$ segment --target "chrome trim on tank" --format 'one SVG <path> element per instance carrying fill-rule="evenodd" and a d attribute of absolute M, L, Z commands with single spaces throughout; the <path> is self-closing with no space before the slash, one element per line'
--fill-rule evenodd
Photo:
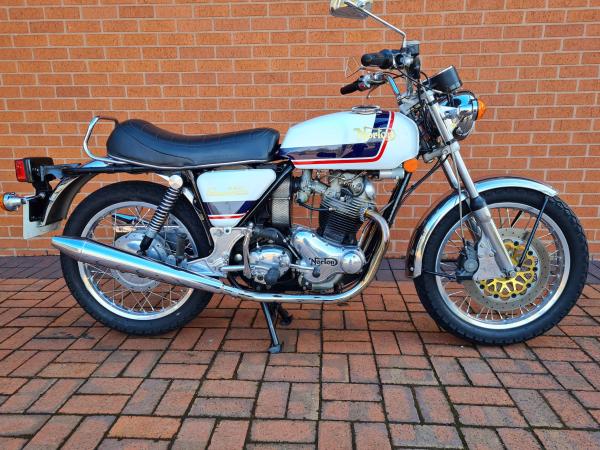
<path fill-rule="evenodd" d="M 66 255 L 78 261 L 102 266 L 112 269 L 154 279 L 163 282 L 211 292 L 218 293 L 260 302 L 303 303 L 335 303 L 344 302 L 361 293 L 370 283 L 374 278 L 387 249 L 390 238 L 390 231 L 387 223 L 382 216 L 368 209 L 365 214 L 380 230 L 381 238 L 368 269 L 363 278 L 347 291 L 338 294 L 322 295 L 296 295 L 261 292 L 255 292 L 230 286 L 215 278 L 166 264 L 133 254 L 84 238 L 61 236 L 52 239 L 52 245 Z"/>
<path fill-rule="evenodd" d="M 409 277 L 415 278 L 421 275 L 422 271 L 422 262 L 425 249 L 431 235 L 436 227 L 451 210 L 459 204 L 457 193 L 452 193 L 440 202 L 432 206 L 420 220 L 411 237 L 407 251 L 406 262 L 406 271 Z M 500 188 L 522 188 L 534 190 L 549 196 L 553 197 L 557 195 L 557 191 L 549 185 L 530 179 L 515 177 L 498 177 L 485 179 L 475 182 L 476 189 L 480 193 Z M 468 198 L 463 192 L 461 198 L 462 202 Z"/>

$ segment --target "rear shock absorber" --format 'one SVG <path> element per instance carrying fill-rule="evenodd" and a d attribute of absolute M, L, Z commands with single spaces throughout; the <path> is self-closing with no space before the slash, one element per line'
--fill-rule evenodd
<path fill-rule="evenodd" d="M 164 225 L 172 208 L 178 199 L 183 186 L 183 179 L 178 175 L 173 175 L 168 180 L 169 186 L 155 212 L 140 244 L 139 254 L 140 253 L 144 255 L 152 243 L 155 237 L 160 231 Z"/>

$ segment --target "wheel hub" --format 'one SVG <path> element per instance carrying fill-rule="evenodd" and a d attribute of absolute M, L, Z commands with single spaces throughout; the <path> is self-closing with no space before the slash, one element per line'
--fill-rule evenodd
<path fill-rule="evenodd" d="M 498 311 L 509 311 L 521 308 L 533 302 L 544 288 L 549 275 L 549 255 L 543 243 L 539 239 L 534 239 L 531 244 L 522 264 L 513 277 L 506 277 L 483 280 L 478 282 L 469 280 L 464 282 L 465 287 L 468 292 L 478 303 Z M 522 229 L 514 229 L 510 228 L 498 230 L 510 257 L 514 265 L 517 265 L 525 248 L 529 231 Z"/>
<path fill-rule="evenodd" d="M 145 292 L 151 290 L 160 284 L 161 282 L 144 277 L 139 276 L 135 274 L 122 272 L 111 269 L 111 273 L 118 282 L 126 288 L 132 291 L 139 292 Z M 140 247 L 141 242 L 144 236 L 144 233 L 138 231 L 126 234 L 118 238 L 115 242 L 114 246 L 119 249 L 131 253 L 136 254 Z M 163 238 L 157 235 L 154 238 L 150 247 L 146 252 L 147 257 L 154 260 L 163 261 L 167 260 L 167 252 L 165 248 L 165 242 Z"/>

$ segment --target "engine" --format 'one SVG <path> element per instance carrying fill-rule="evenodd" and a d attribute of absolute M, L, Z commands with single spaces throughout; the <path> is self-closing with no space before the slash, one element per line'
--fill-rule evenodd
<path fill-rule="evenodd" d="M 349 173 L 334 173 L 330 178 L 329 188 L 324 192 L 320 206 L 319 223 L 319 234 L 328 239 L 343 244 L 356 244 L 356 234 L 362 224 L 362 214 L 365 209 L 374 206 L 373 202 L 375 195 L 375 190 L 372 184 L 368 179 Z"/>
<path fill-rule="evenodd" d="M 337 244 L 316 234 L 312 229 L 299 226 L 294 229 L 292 236 L 292 244 L 301 256 L 298 269 L 300 273 L 299 280 L 302 287 L 312 290 L 324 290 L 333 289 L 345 274 L 355 274 L 361 271 L 366 261 L 364 254 L 358 246 L 348 246 Z"/>
<path fill-rule="evenodd" d="M 258 246 L 249 253 L 249 262 L 251 270 L 251 275 L 254 280 L 260 284 L 271 285 L 275 284 L 290 268 L 292 257 L 289 251 L 281 246 L 273 245 L 267 245 L 263 246 Z"/>
<path fill-rule="evenodd" d="M 341 282 L 348 282 L 344 277 L 361 273 L 366 263 L 366 258 L 361 248 L 357 245 L 357 234 L 363 223 L 365 210 L 375 207 L 375 187 L 366 175 L 358 173 L 331 171 L 324 180 L 312 179 L 312 170 L 304 170 L 299 180 L 289 176 L 274 189 L 270 196 L 270 205 L 258 212 L 248 227 L 231 227 L 231 218 L 221 228 L 213 222 L 221 219 L 215 214 L 211 220 L 211 236 L 215 244 L 213 253 L 190 264 L 201 271 L 220 276 L 229 273 L 241 272 L 244 282 L 250 282 L 260 289 L 277 289 L 283 286 L 316 291 L 335 290 Z M 211 172 L 199 176 L 198 183 L 200 190 L 206 188 L 206 197 L 212 200 L 211 204 L 225 203 L 238 211 L 242 202 L 234 201 L 229 197 L 227 202 L 218 201 L 223 191 L 229 196 L 225 189 L 239 177 L 241 170 L 230 170 L 215 174 Z M 297 202 L 310 209 L 317 210 L 319 215 L 317 230 L 291 224 L 292 200 L 294 196 Z M 257 182 L 264 176 L 276 177 L 272 170 L 261 169 L 252 181 Z M 322 198 L 318 209 L 308 205 L 307 200 L 314 195 L 318 195 Z M 248 169 L 244 174 L 252 173 L 254 169 Z"/>
<path fill-rule="evenodd" d="M 314 290 L 325 290 L 334 288 L 345 274 L 356 274 L 362 271 L 366 261 L 365 255 L 357 244 L 356 235 L 362 224 L 364 210 L 375 207 L 375 188 L 367 177 L 347 172 L 331 172 L 326 184 L 311 178 L 311 171 L 304 171 L 300 183 L 300 188 L 296 195 L 297 200 L 304 204 L 310 195 L 316 193 L 321 194 L 321 203 L 319 209 L 319 227 L 316 232 L 305 227 L 299 226 L 294 227 L 291 240 L 292 245 L 301 256 L 298 269 L 300 273 L 299 280 L 303 287 Z"/>

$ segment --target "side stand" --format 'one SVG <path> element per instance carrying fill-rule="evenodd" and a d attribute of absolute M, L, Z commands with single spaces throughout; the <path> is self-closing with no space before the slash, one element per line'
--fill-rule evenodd
<path fill-rule="evenodd" d="M 263 302 L 261 306 L 263 312 L 266 320 L 267 326 L 271 339 L 271 346 L 268 351 L 273 354 L 282 352 L 282 343 L 279 339 L 276 330 L 275 325 L 279 316 L 281 325 L 286 326 L 291 324 L 293 317 L 278 303 L 272 303 L 270 304 Z"/>

